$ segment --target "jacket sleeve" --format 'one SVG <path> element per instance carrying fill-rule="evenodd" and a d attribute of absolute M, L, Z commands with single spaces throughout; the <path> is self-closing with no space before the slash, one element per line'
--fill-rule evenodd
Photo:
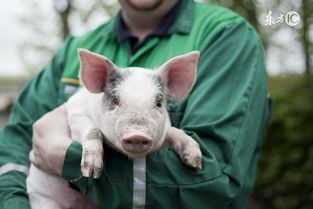
<path fill-rule="evenodd" d="M 59 91 L 59 81 L 63 68 L 63 62 L 67 45 L 70 39 L 69 38 L 54 57 L 49 65 L 42 71 L 29 81 L 15 101 L 8 123 L 0 130 L 0 208 L 7 209 L 26 209 L 30 208 L 26 191 L 26 186 L 25 182 L 28 171 L 29 163 L 28 155 L 31 149 L 32 125 L 37 119 L 47 112 L 50 111 L 59 105 L 57 100 Z"/>
<path fill-rule="evenodd" d="M 184 167 L 180 160 L 174 152 L 168 152 L 163 159 L 166 163 L 161 166 L 156 157 L 147 161 L 151 175 L 149 184 L 154 185 L 158 184 L 161 186 L 149 186 L 154 191 L 148 191 L 151 198 L 170 202 L 172 201 L 162 189 L 167 185 L 172 188 L 178 185 L 177 193 L 179 200 L 179 208 L 187 209 L 191 208 L 198 209 L 205 208 L 209 209 L 228 208 L 236 209 L 243 208 L 251 192 L 254 181 L 259 149 L 262 133 L 269 118 L 270 104 L 267 95 L 264 67 L 264 54 L 262 44 L 253 28 L 244 21 L 236 23 L 222 28 L 209 38 L 208 43 L 201 52 L 199 62 L 197 80 L 191 93 L 185 101 L 178 105 L 177 111 L 171 115 L 179 119 L 173 121 L 173 125 L 183 130 L 199 143 L 203 156 L 203 167 L 200 171 Z M 159 205 L 160 209 L 166 205 Z M 158 176 L 152 175 L 157 172 Z"/>
<path fill-rule="evenodd" d="M 211 206 L 206 208 L 243 208 L 253 185 L 260 142 L 265 125 L 268 121 L 270 105 L 267 96 L 267 91 L 264 68 L 264 51 L 258 36 L 251 26 L 244 22 L 239 23 L 225 27 L 215 34 L 210 40 L 206 48 L 201 53 L 196 84 L 185 105 L 182 118 L 178 126 L 195 139 L 200 145 L 203 155 L 203 170 L 199 172 L 198 183 L 185 187 L 185 195 L 198 201 L 184 202 L 186 208 L 200 208 L 207 204 Z M 201 190 L 203 194 L 199 195 Z M 197 205 L 188 205 L 192 203 Z"/>

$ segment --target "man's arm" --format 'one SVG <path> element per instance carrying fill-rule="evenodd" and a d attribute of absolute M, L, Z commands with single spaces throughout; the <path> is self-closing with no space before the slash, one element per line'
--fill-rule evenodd
<path fill-rule="evenodd" d="M 171 115 L 181 119 L 172 121 L 174 125 L 183 130 L 199 143 L 203 156 L 202 170 L 190 170 L 181 165 L 180 159 L 176 157 L 174 152 L 151 158 L 147 161 L 148 172 L 147 181 L 151 185 L 168 185 L 169 189 L 179 185 L 178 191 L 180 199 L 179 207 L 185 209 L 192 208 L 196 209 L 205 208 L 211 209 L 224 208 L 243 208 L 250 193 L 253 185 L 261 136 L 268 119 L 270 106 L 267 97 L 267 89 L 265 80 L 263 47 L 255 31 L 243 21 L 223 28 L 211 37 L 206 48 L 201 51 L 197 79 L 195 86 L 187 100 L 179 106 L 179 110 Z M 166 194 L 166 186 L 152 187 L 147 195 L 152 199 L 157 199 L 157 208 L 165 208 L 165 203 L 171 202 L 170 195 Z M 164 157 L 165 165 L 160 165 L 160 160 L 156 157 Z M 157 176 L 152 174 L 157 172 Z"/>
<path fill-rule="evenodd" d="M 16 100 L 14 104 L 12 112 L 9 121 L 0 132 L 0 208 L 7 209 L 23 209 L 30 208 L 26 191 L 25 181 L 28 171 L 29 161 L 28 156 L 32 146 L 32 125 L 37 119 L 47 112 L 53 109 L 59 105 L 58 97 L 59 91 L 59 81 L 63 68 L 63 62 L 67 45 L 71 39 L 68 39 L 67 41 L 52 60 L 48 67 L 35 76 L 24 88 Z"/>
<path fill-rule="evenodd" d="M 198 198 L 200 204 L 209 204 L 213 208 L 243 208 L 253 185 L 256 160 L 263 131 L 269 116 L 269 107 L 264 68 L 264 54 L 262 45 L 255 31 L 244 21 L 224 28 L 213 37 L 203 52 L 199 62 L 198 79 L 194 89 L 186 103 L 185 111 L 179 126 L 199 143 L 204 157 L 203 183 L 188 190 L 204 190 L 208 193 L 214 193 L 216 197 L 206 198 Z M 216 172 L 217 176 L 209 174 Z M 192 196 L 197 199 L 195 192 Z"/>

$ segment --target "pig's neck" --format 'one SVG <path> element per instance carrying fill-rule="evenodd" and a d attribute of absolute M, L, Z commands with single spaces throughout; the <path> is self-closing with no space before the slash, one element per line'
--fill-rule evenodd
<path fill-rule="evenodd" d="M 164 3 L 159 7 L 152 11 L 146 12 L 148 11 L 140 11 L 134 10 L 130 8 L 122 8 L 122 16 L 125 23 L 129 31 L 140 40 L 142 40 L 145 38 L 157 28 L 163 18 L 173 7 L 176 4 L 177 0 L 172 0 L 168 1 L 164 1 Z"/>

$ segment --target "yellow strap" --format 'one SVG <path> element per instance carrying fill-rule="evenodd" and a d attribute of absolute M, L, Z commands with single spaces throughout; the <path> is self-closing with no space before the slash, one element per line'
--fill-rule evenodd
<path fill-rule="evenodd" d="M 72 84 L 79 85 L 80 83 L 78 79 L 69 78 L 63 77 L 62 79 L 61 77 L 61 82 L 64 83 Z"/>

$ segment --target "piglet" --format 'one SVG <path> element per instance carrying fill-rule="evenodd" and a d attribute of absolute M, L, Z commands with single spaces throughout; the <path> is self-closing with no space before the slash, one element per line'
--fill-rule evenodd
<path fill-rule="evenodd" d="M 119 68 L 105 57 L 84 49 L 78 49 L 81 67 L 79 77 L 83 87 L 66 102 L 69 124 L 72 138 L 82 144 L 83 150 L 81 162 L 81 171 L 83 176 L 97 179 L 101 176 L 103 165 L 103 142 L 131 158 L 144 156 L 165 146 L 172 148 L 179 156 L 184 164 L 190 167 L 201 169 L 202 163 L 202 155 L 198 143 L 183 131 L 171 126 L 166 104 L 168 99 L 178 101 L 184 99 L 192 88 L 195 81 L 199 52 L 195 51 L 173 58 L 155 70 L 141 68 L 137 67 Z M 79 199 L 83 201 L 83 195 L 69 188 L 67 183 L 62 178 L 48 174 L 31 165 L 30 174 L 27 179 L 27 187 L 31 205 L 33 209 L 61 209 L 70 207 L 72 203 Z M 87 208 L 97 208 L 97 205 L 91 205 Z M 49 192 L 44 188 L 50 187 Z"/>

